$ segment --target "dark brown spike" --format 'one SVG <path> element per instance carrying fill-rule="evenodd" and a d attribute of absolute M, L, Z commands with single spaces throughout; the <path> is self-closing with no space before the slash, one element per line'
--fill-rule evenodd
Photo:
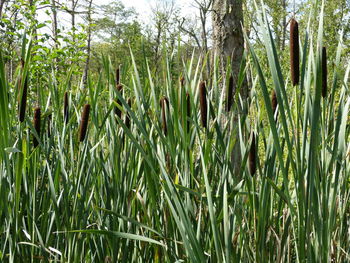
<path fill-rule="evenodd" d="M 256 165 L 257 157 L 256 159 L 257 150 L 255 138 L 255 134 L 253 132 L 252 137 L 252 139 L 251 146 L 249 154 L 249 169 L 251 176 L 254 176 L 256 172 Z"/>
<path fill-rule="evenodd" d="M 120 83 L 120 70 L 119 66 L 116 70 L 116 85 L 118 86 Z"/>
<path fill-rule="evenodd" d="M 27 101 L 28 83 L 28 76 L 26 76 L 25 81 L 23 86 L 23 90 L 21 95 L 22 95 L 19 100 L 19 121 L 22 122 L 23 122 L 25 118 L 26 108 Z"/>
<path fill-rule="evenodd" d="M 166 110 L 167 112 L 169 109 L 169 102 L 167 98 L 165 97 L 163 97 L 160 102 L 161 102 L 162 116 L 162 124 L 164 135 L 166 136 L 168 131 L 167 126 Z"/>
<path fill-rule="evenodd" d="M 190 126 L 191 110 L 191 102 L 189 93 L 186 93 L 186 98 L 187 114 L 187 132 L 191 131 L 190 130 Z"/>
<path fill-rule="evenodd" d="M 82 115 L 80 124 L 79 137 L 79 141 L 82 142 L 84 141 L 85 137 L 86 137 L 88 124 L 90 111 L 90 104 L 85 104 Z"/>
<path fill-rule="evenodd" d="M 181 87 L 184 87 L 185 85 L 185 79 L 182 75 L 180 78 L 180 83 Z"/>
<path fill-rule="evenodd" d="M 206 86 L 204 81 L 201 81 L 199 87 L 200 104 L 201 120 L 202 126 L 205 128 L 207 128 L 207 97 Z"/>
<path fill-rule="evenodd" d="M 64 121 L 67 125 L 68 124 L 69 116 L 69 101 L 68 94 L 67 90 L 64 94 Z"/>
<path fill-rule="evenodd" d="M 40 107 L 36 107 L 34 110 L 34 114 L 33 125 L 38 136 L 40 139 L 40 131 L 41 115 L 41 111 Z M 36 137 L 33 134 L 33 143 L 34 147 L 37 147 L 39 143 Z"/>
<path fill-rule="evenodd" d="M 326 98 L 327 94 L 327 73 L 328 75 L 327 66 L 327 54 L 326 47 L 323 47 L 322 50 L 322 97 L 325 98 Z"/>
<path fill-rule="evenodd" d="M 114 111 L 116 115 L 120 118 L 121 118 L 122 112 L 120 108 L 116 106 L 115 105 Z M 118 84 L 116 88 L 121 95 L 122 97 L 123 93 L 123 85 L 119 84 Z M 117 100 L 118 101 L 116 101 L 119 106 L 122 106 L 122 103 L 118 97 Z"/>
<path fill-rule="evenodd" d="M 125 124 L 128 129 L 130 129 L 131 126 L 130 115 L 131 114 L 127 113 L 125 119 L 126 117 L 125 122 Z M 131 99 L 128 99 L 128 105 L 131 109 L 132 104 Z"/>
<path fill-rule="evenodd" d="M 233 102 L 233 92 L 234 80 L 232 74 L 229 79 L 229 84 L 227 90 L 227 98 L 226 111 L 229 112 L 232 106 Z"/>
<path fill-rule="evenodd" d="M 297 21 L 293 18 L 291 21 L 290 26 L 290 58 L 291 74 L 291 78 L 293 86 L 295 86 L 299 84 L 300 71 L 299 64 L 299 38 L 298 25 Z"/>
<path fill-rule="evenodd" d="M 278 103 L 277 99 L 276 92 L 275 90 L 272 90 L 271 97 L 271 102 L 273 114 L 275 115 L 277 108 Z"/>

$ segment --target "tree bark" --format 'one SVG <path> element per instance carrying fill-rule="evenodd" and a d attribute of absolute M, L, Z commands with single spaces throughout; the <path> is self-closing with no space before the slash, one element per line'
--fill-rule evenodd
<path fill-rule="evenodd" d="M 215 0 L 213 6 L 213 29 L 214 51 L 220 60 L 222 74 L 226 72 L 226 62 L 228 57 L 232 58 L 231 59 L 232 67 L 233 74 L 238 73 L 240 64 L 244 49 L 244 41 L 242 29 L 243 19 L 242 0 Z"/>
<path fill-rule="evenodd" d="M 218 57 L 222 79 L 220 86 L 222 88 L 226 88 L 226 79 L 227 61 L 230 61 L 231 65 L 231 74 L 233 78 L 233 94 L 235 94 L 237 89 L 238 76 L 240 69 L 241 62 L 244 50 L 244 40 L 242 27 L 243 25 L 243 15 L 242 0 L 214 0 L 213 7 L 213 33 L 214 53 Z M 237 175 L 239 173 L 241 165 L 241 156 L 238 133 L 238 129 L 233 132 L 237 132 L 236 143 L 231 154 L 231 159 L 234 171 Z M 246 104 L 248 95 L 248 90 L 246 81 L 241 88 L 240 93 L 243 103 Z M 239 108 L 238 106 L 232 116 L 234 123 L 237 123 L 238 119 L 238 113 L 244 109 Z"/>

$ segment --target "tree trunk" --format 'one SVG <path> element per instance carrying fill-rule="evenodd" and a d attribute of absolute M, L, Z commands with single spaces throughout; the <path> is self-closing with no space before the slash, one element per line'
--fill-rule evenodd
<path fill-rule="evenodd" d="M 215 0 L 213 6 L 213 29 L 214 51 L 220 60 L 221 70 L 223 74 L 225 74 L 226 68 L 226 62 L 228 57 L 232 58 L 231 59 L 233 75 L 237 75 L 239 71 L 240 64 L 244 49 L 244 41 L 242 29 L 243 19 L 242 0 Z"/>
<path fill-rule="evenodd" d="M 213 7 L 213 32 L 214 52 L 219 59 L 220 71 L 223 80 L 219 87 L 226 88 L 226 71 L 228 58 L 231 63 L 231 72 L 233 79 L 233 94 L 236 93 L 238 77 L 241 62 L 244 50 L 244 40 L 242 27 L 243 25 L 243 17 L 242 0 L 214 0 Z M 233 132 L 237 132 L 236 143 L 231 154 L 231 159 L 234 171 L 238 175 L 241 165 L 241 156 L 238 133 L 238 129 Z M 241 95 L 244 105 L 247 105 L 248 90 L 246 82 L 241 88 Z M 235 123 L 238 119 L 238 111 L 243 111 L 239 107 L 238 110 L 232 116 Z"/>
<path fill-rule="evenodd" d="M 87 16 L 88 28 L 87 50 L 87 56 L 84 71 L 83 80 L 83 84 L 84 88 L 86 87 L 87 83 L 89 68 L 90 61 L 91 47 L 91 33 L 92 19 L 91 15 L 92 11 L 92 0 L 89 0 L 88 12 Z"/>

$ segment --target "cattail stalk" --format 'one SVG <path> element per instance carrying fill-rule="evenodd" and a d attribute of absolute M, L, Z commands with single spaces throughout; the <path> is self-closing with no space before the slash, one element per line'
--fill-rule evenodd
<path fill-rule="evenodd" d="M 229 79 L 229 83 L 227 91 L 227 98 L 226 111 L 229 112 L 232 106 L 233 102 L 233 88 L 234 82 L 232 74 Z"/>
<path fill-rule="evenodd" d="M 255 134 L 253 132 L 252 137 L 252 139 L 251 146 L 249 154 L 249 169 L 251 176 L 254 176 L 256 172 L 256 153 L 257 151 L 255 138 Z"/>
<path fill-rule="evenodd" d="M 206 87 L 205 82 L 201 81 L 199 87 L 200 104 L 201 120 L 202 126 L 205 128 L 207 128 L 207 98 Z"/>
<path fill-rule="evenodd" d="M 327 73 L 328 75 L 327 66 L 327 54 L 326 47 L 323 47 L 322 50 L 322 96 L 324 99 L 327 95 Z"/>
<path fill-rule="evenodd" d="M 131 125 L 130 116 L 129 111 L 126 115 L 125 120 L 125 124 L 128 129 L 130 129 Z M 131 99 L 128 99 L 128 105 L 131 109 Z"/>
<path fill-rule="evenodd" d="M 118 106 L 115 106 L 114 111 L 116 115 L 120 118 L 121 118 L 122 111 L 121 110 Z M 118 84 L 116 88 L 121 95 L 122 95 L 123 90 L 123 86 L 120 84 Z M 117 103 L 120 107 L 122 104 L 122 103 L 119 98 L 117 99 Z"/>
<path fill-rule="evenodd" d="M 28 82 L 28 76 L 26 76 L 22 92 L 22 97 L 20 97 L 19 102 L 19 121 L 22 122 L 24 121 L 26 109 L 27 100 Z"/>
<path fill-rule="evenodd" d="M 162 113 L 161 111 L 162 122 L 162 126 L 165 137 L 167 134 L 168 129 L 167 128 L 167 124 L 166 111 L 170 110 L 169 109 L 169 102 L 167 98 L 165 97 L 163 97 L 160 102 L 161 104 Z"/>
<path fill-rule="evenodd" d="M 119 66 L 116 70 L 116 85 L 118 86 L 120 83 L 120 70 Z"/>
<path fill-rule="evenodd" d="M 69 116 L 69 103 L 68 92 L 65 92 L 64 95 L 64 120 L 65 124 L 68 124 Z"/>
<path fill-rule="evenodd" d="M 300 72 L 299 63 L 299 38 L 298 25 L 297 21 L 293 18 L 291 21 L 290 28 L 290 58 L 291 74 L 291 78 L 293 86 L 294 86 L 298 85 L 299 81 Z"/>
<path fill-rule="evenodd" d="M 79 137 L 79 141 L 82 142 L 83 142 L 86 136 L 87 132 L 88 123 L 89 119 L 90 108 L 90 104 L 86 104 L 84 107 L 82 115 L 80 124 Z"/>
<path fill-rule="evenodd" d="M 272 90 L 271 97 L 272 110 L 274 115 L 276 115 L 277 108 L 278 104 L 276 92 L 275 90 Z"/>
<path fill-rule="evenodd" d="M 40 138 L 40 131 L 41 115 L 41 111 L 40 107 L 36 107 L 34 110 L 34 115 L 33 124 L 36 132 L 39 138 Z M 34 147 L 37 147 L 39 143 L 36 137 L 37 136 L 33 136 L 33 143 Z"/>

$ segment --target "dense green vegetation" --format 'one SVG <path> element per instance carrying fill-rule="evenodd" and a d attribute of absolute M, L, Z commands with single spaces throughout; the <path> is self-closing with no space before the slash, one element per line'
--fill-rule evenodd
<path fill-rule="evenodd" d="M 96 21 L 95 28 L 121 28 L 122 32 L 115 31 L 100 43 L 93 43 L 90 71 L 85 84 L 84 73 L 86 31 L 75 32 L 74 40 L 67 36 L 65 45 L 49 49 L 36 30 L 41 24 L 34 19 L 29 26 L 23 22 L 0 50 L 0 262 L 350 262 L 350 246 L 349 225 L 350 170 L 349 115 L 350 100 L 349 79 L 350 65 L 343 58 L 348 58 L 347 32 L 329 31 L 329 15 L 322 3 L 316 1 L 299 22 L 300 42 L 300 77 L 294 87 L 290 78 L 289 42 L 282 48 L 275 29 L 269 23 L 271 16 L 259 5 L 253 8 L 260 37 L 253 40 L 246 35 L 246 47 L 239 75 L 238 91 L 246 85 L 244 78 L 249 78 L 249 101 L 243 104 L 239 92 L 235 93 L 228 112 L 227 83 L 223 88 L 218 59 L 214 56 L 210 75 L 206 66 L 212 53 L 200 57 L 190 41 L 181 44 L 180 36 L 166 33 L 157 52 L 152 48 L 155 44 L 135 21 L 119 25 L 107 19 Z M 234 147 L 238 142 L 242 159 L 239 169 L 233 167 Z M 122 6 L 106 6 L 104 11 L 130 17 L 133 13 L 123 12 Z M 323 52 L 323 46 L 328 48 L 328 65 Z M 86 135 L 82 123 L 87 124 Z M 326 94 L 323 88 L 328 83 Z"/>

